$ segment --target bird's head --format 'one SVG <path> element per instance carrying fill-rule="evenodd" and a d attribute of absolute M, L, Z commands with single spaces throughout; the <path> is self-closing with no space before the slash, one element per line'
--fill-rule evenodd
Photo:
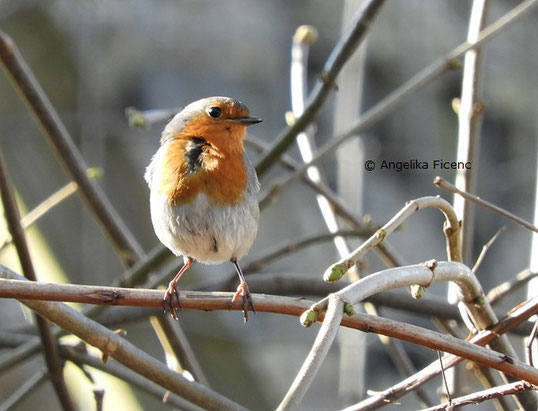
<path fill-rule="evenodd" d="M 246 134 L 246 127 L 261 122 L 261 118 L 250 115 L 249 109 L 242 103 L 232 98 L 224 97 L 210 97 L 193 102 L 187 106 L 172 119 L 164 129 L 161 140 L 161 145 L 172 138 L 189 139 L 195 137 L 202 138 L 219 149 L 242 149 L 242 141 Z"/>

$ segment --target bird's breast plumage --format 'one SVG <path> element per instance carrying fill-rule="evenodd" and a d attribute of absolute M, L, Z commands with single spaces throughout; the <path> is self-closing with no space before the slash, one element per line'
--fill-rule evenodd
<path fill-rule="evenodd" d="M 159 193 L 165 194 L 173 205 L 184 205 L 190 203 L 201 193 L 205 194 L 210 202 L 216 206 L 237 204 L 245 199 L 245 193 L 248 175 L 243 153 L 239 151 L 235 152 L 222 152 L 201 137 L 195 137 L 187 140 L 181 139 L 172 140 L 160 148 L 165 151 L 162 156 L 160 170 L 156 170 L 159 174 L 157 181 Z"/>
<path fill-rule="evenodd" d="M 150 202 L 152 221 L 155 231 L 161 242 L 176 254 L 191 257 L 201 262 L 216 263 L 228 260 L 233 257 L 239 258 L 248 252 L 256 236 L 259 213 L 257 197 L 259 184 L 253 167 L 243 152 L 238 159 L 234 153 L 220 153 L 204 140 L 183 140 L 175 139 L 166 143 L 157 151 L 146 173 L 146 178 L 151 189 Z"/>

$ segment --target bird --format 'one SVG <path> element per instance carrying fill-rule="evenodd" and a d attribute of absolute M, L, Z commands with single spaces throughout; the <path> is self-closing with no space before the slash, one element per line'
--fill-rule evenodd
<path fill-rule="evenodd" d="M 260 185 L 254 168 L 247 156 L 243 143 L 248 126 L 263 122 L 262 118 L 250 115 L 250 110 L 238 100 L 228 97 L 208 97 L 196 101 L 188 105 L 170 120 L 161 134 L 160 145 L 145 172 L 145 179 L 150 189 L 150 211 L 152 224 L 157 237 L 174 255 L 183 257 L 183 266 L 169 284 L 163 298 L 164 311 L 170 310 L 171 316 L 177 320 L 177 310 L 181 308 L 178 287 L 179 278 L 196 262 L 207 264 L 217 264 L 229 261 L 234 266 L 240 282 L 230 304 L 242 298 L 243 322 L 248 323 L 248 309 L 255 313 L 253 300 L 238 260 L 248 253 L 256 237 L 259 218 L 258 196 Z"/>

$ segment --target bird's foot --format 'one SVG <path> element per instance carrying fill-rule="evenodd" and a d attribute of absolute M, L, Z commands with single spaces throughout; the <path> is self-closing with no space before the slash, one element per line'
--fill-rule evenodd
<path fill-rule="evenodd" d="M 179 291 L 177 287 L 177 283 L 175 281 L 171 281 L 167 289 L 164 294 L 162 303 L 164 312 L 170 311 L 170 313 L 173 319 L 178 320 L 177 311 L 182 309 L 180 302 L 179 295 Z"/>
<path fill-rule="evenodd" d="M 250 308 L 253 313 L 256 313 L 251 294 L 248 287 L 246 281 L 241 281 L 231 301 L 231 304 L 235 303 L 239 298 L 242 298 L 242 309 L 244 317 L 244 322 L 247 323 L 248 321 L 248 309 Z"/>

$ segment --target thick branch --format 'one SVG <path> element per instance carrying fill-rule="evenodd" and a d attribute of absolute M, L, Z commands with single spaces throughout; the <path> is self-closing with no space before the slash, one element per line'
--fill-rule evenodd
<path fill-rule="evenodd" d="M 419 327 L 365 314 L 355 314 L 351 317 L 344 316 L 341 325 L 368 332 L 375 332 L 464 357 L 484 365 L 492 367 L 518 378 L 524 379 L 534 384 L 538 384 L 538 370 L 506 355 Z M 45 303 L 26 299 L 23 303 L 40 312 L 44 316 L 133 369 L 137 366 L 130 350 L 140 351 L 118 336 L 107 329 L 86 318 L 79 313 L 62 304 Z M 512 329 L 538 312 L 538 298 L 535 298 L 512 312 L 494 327 L 492 331 L 486 331 L 474 337 L 473 341 L 482 345 L 489 344 L 502 334 Z M 258 312 L 269 312 L 299 316 L 312 302 L 294 298 L 254 294 L 253 296 Z M 181 292 L 182 304 L 187 309 L 218 310 L 228 310 L 230 299 L 233 293 L 208 293 Z M 146 290 L 132 289 L 133 295 L 130 301 L 133 305 L 160 306 L 162 295 L 154 290 Z M 4 277 L 22 279 L 19 275 L 0 265 L 0 274 Z M 154 376 L 147 377 L 162 385 L 161 379 L 168 381 L 169 372 L 177 378 L 178 374 L 166 369 L 166 376 L 160 375 L 157 382 Z M 2 280 L 2 289 L 11 286 L 18 281 Z M 151 367 L 164 364 L 152 359 L 152 366 L 144 358 L 143 363 Z M 106 299 L 93 299 L 101 303 L 110 302 L 109 293 L 105 293 Z M 242 310 L 241 304 L 233 304 L 231 310 Z M 146 368 L 140 374 L 147 376 Z M 106 338 L 101 337 L 101 331 L 105 332 Z M 128 289 L 121 289 L 121 295 L 127 295 L 123 291 Z M 72 285 L 62 285 L 68 288 Z M 175 384 L 175 389 L 180 386 Z"/>

